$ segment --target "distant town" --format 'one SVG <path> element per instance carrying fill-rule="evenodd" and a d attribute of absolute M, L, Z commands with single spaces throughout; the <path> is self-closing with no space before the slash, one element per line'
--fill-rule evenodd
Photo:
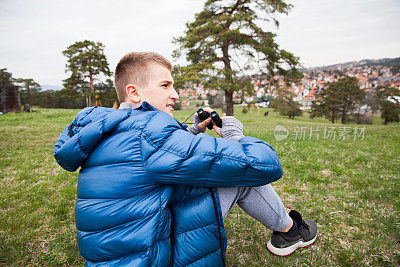
<path fill-rule="evenodd" d="M 393 59 L 365 60 L 308 69 L 302 69 L 303 76 L 300 81 L 287 84 L 282 76 L 274 76 L 272 79 L 258 75 L 249 77 L 254 85 L 254 91 L 250 94 L 239 91 L 233 93 L 234 103 L 239 104 L 253 103 L 264 107 L 268 105 L 268 101 L 263 101 L 263 99 L 271 99 L 276 96 L 278 88 L 287 87 L 295 94 L 294 100 L 301 104 L 301 109 L 306 110 L 311 108 L 312 101 L 316 100 L 316 96 L 328 83 L 336 81 L 341 77 L 345 76 L 356 77 L 359 82 L 360 88 L 367 92 L 371 92 L 379 85 L 387 84 L 400 90 L 400 57 Z M 204 88 L 201 84 L 192 83 L 186 88 L 180 91 L 183 106 L 188 106 L 192 100 L 202 100 L 207 101 L 207 94 L 214 96 L 218 95 L 218 90 Z"/>

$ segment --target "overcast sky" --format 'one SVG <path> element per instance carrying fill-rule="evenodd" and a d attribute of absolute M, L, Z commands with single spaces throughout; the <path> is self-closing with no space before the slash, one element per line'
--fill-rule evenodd
<path fill-rule="evenodd" d="M 176 47 L 171 42 L 173 37 L 180 36 L 185 28 L 185 23 L 193 19 L 195 13 L 200 12 L 205 1 L 197 0 L 148 0 L 144 1 L 134 0 L 70 0 L 66 1 L 44 0 L 0 0 L 0 68 L 6 68 L 17 78 L 32 78 L 41 84 L 61 85 L 63 79 L 67 78 L 65 71 L 66 58 L 61 54 L 67 47 L 77 41 L 90 40 L 102 42 L 105 46 L 105 52 L 112 70 L 123 55 L 132 51 L 155 51 L 172 60 L 171 53 Z M 400 56 L 400 0 L 291 0 L 290 2 L 295 6 L 289 15 L 279 17 L 280 24 L 277 41 L 281 47 L 299 56 L 305 67 L 326 65 L 362 59 L 374 59 Z"/>

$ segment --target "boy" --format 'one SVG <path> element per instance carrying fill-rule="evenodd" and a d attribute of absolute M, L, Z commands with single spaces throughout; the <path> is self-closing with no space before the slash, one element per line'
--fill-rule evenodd
<path fill-rule="evenodd" d="M 94 107 L 83 109 L 62 133 L 55 147 L 55 158 L 62 167 L 69 171 L 74 171 L 80 167 L 75 211 L 78 247 L 88 266 L 110 265 L 149 266 L 203 266 L 207 265 L 220 266 L 225 264 L 226 238 L 222 221 L 236 202 L 248 213 L 274 232 L 267 246 L 271 252 L 280 255 L 288 255 L 298 248 L 315 242 L 317 231 L 316 224 L 309 220 L 303 221 L 299 212 L 291 211 L 288 215 L 280 199 L 269 184 L 282 176 L 281 164 L 273 148 L 266 143 L 253 137 L 243 137 L 243 125 L 233 117 L 223 117 L 223 128 L 213 126 L 215 131 L 224 138 L 215 138 L 202 133 L 210 119 L 200 123 L 195 117 L 195 124 L 188 129 L 173 118 L 173 105 L 179 97 L 173 86 L 171 74 L 172 66 L 166 59 L 155 53 L 130 53 L 121 59 L 115 71 L 115 85 L 121 105 L 119 110 Z"/>

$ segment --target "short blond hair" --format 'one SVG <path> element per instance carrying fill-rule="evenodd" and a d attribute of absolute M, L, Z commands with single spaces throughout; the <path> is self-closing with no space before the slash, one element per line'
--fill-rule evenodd
<path fill-rule="evenodd" d="M 121 59 L 117 65 L 115 72 L 115 87 L 120 103 L 124 102 L 127 96 L 125 88 L 128 84 L 132 83 L 136 84 L 140 86 L 146 86 L 148 78 L 147 74 L 150 64 L 158 64 L 166 68 L 170 71 L 172 71 L 172 65 L 167 59 L 160 55 L 156 53 L 152 52 L 131 52 L 126 55 Z"/>

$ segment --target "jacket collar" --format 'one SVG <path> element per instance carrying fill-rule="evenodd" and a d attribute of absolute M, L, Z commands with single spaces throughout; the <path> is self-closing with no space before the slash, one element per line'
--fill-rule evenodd
<path fill-rule="evenodd" d="M 127 102 L 122 102 L 119 107 L 119 109 L 135 109 L 139 107 L 131 103 Z"/>
<path fill-rule="evenodd" d="M 147 110 L 152 111 L 157 109 L 155 108 L 148 103 L 149 102 L 144 101 L 141 106 L 138 106 L 128 102 L 122 102 L 120 105 L 119 109 L 132 109 Z"/>
<path fill-rule="evenodd" d="M 144 101 L 141 106 L 138 106 L 128 102 L 122 102 L 120 105 L 119 109 L 127 110 L 131 110 L 135 109 L 140 110 L 147 110 L 151 111 L 158 110 L 149 104 L 148 102 Z M 187 126 L 188 127 L 185 123 L 181 123 L 178 121 L 177 121 L 180 126 L 184 129 L 187 130 Z"/>

